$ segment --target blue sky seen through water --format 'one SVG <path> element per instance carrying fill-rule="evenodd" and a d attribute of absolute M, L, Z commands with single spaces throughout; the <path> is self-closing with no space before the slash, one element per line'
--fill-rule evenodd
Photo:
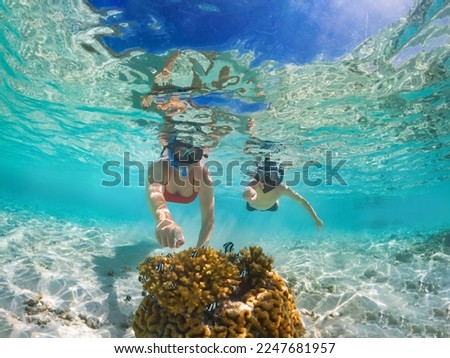
<path fill-rule="evenodd" d="M 266 60 L 275 60 L 281 63 L 305 63 L 317 59 L 329 59 L 344 55 L 365 39 L 408 13 L 415 0 L 383 0 L 373 1 L 327 0 L 309 1 L 305 0 L 231 1 L 216 0 L 206 1 L 170 1 L 146 2 L 131 0 L 117 1 L 107 0 L 93 0 L 89 2 L 97 9 L 106 11 L 106 24 L 116 24 L 116 36 L 106 37 L 102 41 L 116 52 L 122 52 L 131 48 L 141 48 L 153 53 L 161 53 L 174 48 L 218 51 L 236 48 L 254 52 L 256 56 L 256 63 Z"/>

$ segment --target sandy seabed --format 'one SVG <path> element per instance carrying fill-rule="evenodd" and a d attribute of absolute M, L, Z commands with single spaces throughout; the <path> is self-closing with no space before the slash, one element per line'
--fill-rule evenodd
<path fill-rule="evenodd" d="M 285 279 L 295 295 L 309 337 L 450 337 L 450 230 L 431 233 L 325 234 L 319 239 L 301 241 L 294 237 L 283 237 L 282 244 L 275 238 L 261 240 L 258 244 L 275 259 L 274 268 Z M 167 251 L 151 240 L 140 240 L 124 226 L 113 228 L 101 227 L 93 220 L 82 224 L 21 210 L 7 208 L 0 213 L 0 337 L 134 337 L 131 325 L 132 317 L 142 298 L 142 287 L 138 280 L 137 266 L 146 256 Z"/>

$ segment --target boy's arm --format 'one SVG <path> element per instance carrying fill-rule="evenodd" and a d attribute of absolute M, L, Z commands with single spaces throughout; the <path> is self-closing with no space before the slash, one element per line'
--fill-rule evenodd
<path fill-rule="evenodd" d="M 284 195 L 294 200 L 302 206 L 309 214 L 313 219 L 317 228 L 320 230 L 323 229 L 324 224 L 323 222 L 318 216 L 313 208 L 310 203 L 299 194 L 292 190 L 290 187 L 284 186 L 284 191 L 283 189 L 282 195 Z"/>
<path fill-rule="evenodd" d="M 215 204 L 214 200 L 213 183 L 211 177 L 207 168 L 203 166 L 202 171 L 202 178 L 199 191 L 201 213 L 202 219 L 202 226 L 200 231 L 198 240 L 197 247 L 201 247 L 205 245 L 209 240 L 211 236 L 214 225 L 215 220 L 214 215 L 214 208 Z"/>

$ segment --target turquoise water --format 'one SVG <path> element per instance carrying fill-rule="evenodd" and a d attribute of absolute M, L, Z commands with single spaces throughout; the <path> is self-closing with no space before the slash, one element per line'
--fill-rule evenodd
<path fill-rule="evenodd" d="M 450 293 L 450 204 L 449 38 L 450 6 L 444 1 L 420 1 L 410 14 L 374 35 L 341 58 L 297 64 L 255 60 L 257 55 L 247 49 L 219 50 L 212 59 L 199 50 L 183 49 L 171 74 L 173 86 L 188 86 L 193 80 L 193 65 L 208 93 L 177 93 L 184 101 L 190 96 L 205 108 L 189 107 L 186 112 L 167 118 L 158 111 L 141 109 L 139 97 L 149 92 L 155 74 L 162 69 L 175 47 L 164 53 L 151 53 L 137 48 L 117 55 L 98 40 L 114 31 L 105 21 L 106 13 L 94 11 L 82 1 L 5 2 L 0 0 L 1 137 L 0 214 L 0 337 L 67 336 L 120 337 L 133 336 L 129 321 L 140 300 L 141 291 L 135 267 L 148 254 L 162 251 L 154 239 L 154 223 L 149 213 L 138 167 L 131 165 L 128 178 L 125 160 L 146 164 L 160 155 L 160 137 L 173 130 L 179 137 L 190 136 L 209 149 L 208 163 L 223 166 L 222 172 L 214 168 L 216 207 L 216 224 L 211 243 L 217 249 L 232 238 L 237 247 L 260 245 L 275 258 L 275 267 L 293 288 L 310 337 L 449 337 Z M 248 213 L 241 199 L 245 174 L 236 166 L 226 175 L 231 161 L 250 162 L 269 151 L 275 159 L 293 162 L 285 177 L 292 182 L 309 160 L 324 165 L 310 170 L 310 180 L 323 180 L 318 186 L 299 179 L 292 186 L 311 203 L 325 223 L 325 230 L 319 233 L 303 209 L 284 199 L 277 213 Z M 188 207 L 173 204 L 169 207 L 185 232 L 188 247 L 196 244 L 200 221 L 197 201 Z M 241 80 L 220 90 L 212 85 L 225 65 Z M 104 170 L 104 164 L 117 160 L 122 181 L 116 186 L 103 185 L 112 179 Z M 345 160 L 339 173 L 343 180 L 326 181 L 327 157 L 335 165 Z"/>

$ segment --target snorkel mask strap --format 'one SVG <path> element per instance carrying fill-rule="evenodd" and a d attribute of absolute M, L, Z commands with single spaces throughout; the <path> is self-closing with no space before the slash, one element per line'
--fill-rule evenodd
<path fill-rule="evenodd" d="M 279 179 L 279 184 L 277 185 L 281 184 L 284 178 L 284 166 L 281 164 L 280 163 L 278 167 Z"/>
<path fill-rule="evenodd" d="M 185 166 L 181 167 L 177 161 L 175 160 L 171 146 L 175 141 L 174 137 L 169 141 L 168 145 L 164 146 L 164 147 L 160 155 L 160 158 L 162 158 L 165 151 L 167 150 L 168 157 L 169 163 L 170 166 L 177 170 L 180 170 L 180 172 L 183 177 L 187 176 L 187 170 Z"/>
<path fill-rule="evenodd" d="M 172 137 L 168 142 L 166 145 L 164 145 L 162 150 L 160 154 L 160 158 L 163 158 L 164 153 L 167 149 L 168 152 L 169 160 L 172 160 L 173 162 L 173 154 L 171 150 L 171 147 L 176 140 L 176 137 Z M 170 158 L 171 156 L 172 158 L 172 159 Z"/>
<path fill-rule="evenodd" d="M 276 162 L 271 161 L 266 158 L 264 162 L 258 164 L 257 170 L 257 174 L 255 175 L 255 179 L 261 182 L 264 187 L 262 192 L 267 193 L 279 186 L 282 182 L 284 177 L 284 168 L 282 164 L 276 164 Z M 271 178 L 271 173 L 276 172 L 276 178 L 275 180 Z"/>

